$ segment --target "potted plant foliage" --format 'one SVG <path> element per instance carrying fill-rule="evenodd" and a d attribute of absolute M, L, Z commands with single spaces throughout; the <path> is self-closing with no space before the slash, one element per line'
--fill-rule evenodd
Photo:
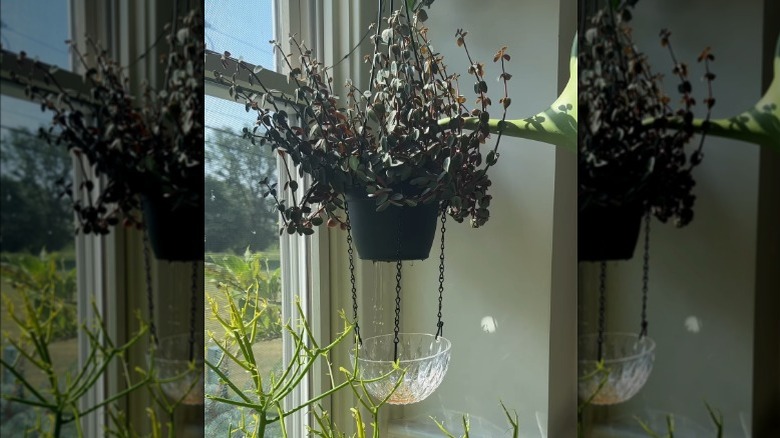
<path fill-rule="evenodd" d="M 579 112 L 578 143 L 579 259 L 584 261 L 626 259 L 632 258 L 642 217 L 650 213 L 663 222 L 672 221 L 678 228 L 687 225 L 693 218 L 693 208 L 695 200 L 693 170 L 702 160 L 702 148 L 714 100 L 712 94 L 711 83 L 715 76 L 709 69 L 709 62 L 715 58 L 706 48 L 699 57 L 699 62 L 704 62 L 707 96 L 702 102 L 707 110 L 703 132 L 696 147 L 686 149 L 694 135 L 694 108 L 696 104 L 686 64 L 678 62 L 669 43 L 670 33 L 665 30 L 661 32 L 661 44 L 668 48 L 673 64 L 673 73 L 679 79 L 678 90 L 682 103 L 678 109 L 672 109 L 672 99 L 663 92 L 660 75 L 652 72 L 646 57 L 632 42 L 630 23 L 634 1 L 618 2 L 609 0 L 606 5 L 588 17 L 579 37 Z"/>
<path fill-rule="evenodd" d="M 362 259 L 381 260 L 427 259 L 439 214 L 447 214 L 459 222 L 469 219 L 474 228 L 483 225 L 489 218 L 491 180 L 486 171 L 497 162 L 500 131 L 494 144 L 488 148 L 490 108 L 497 105 L 504 118 L 511 101 L 506 95 L 506 85 L 511 77 L 503 68 L 510 57 L 502 47 L 493 59 L 501 64 L 503 97 L 495 104 L 490 99 L 483 64 L 471 59 L 465 41 L 467 32 L 459 30 L 456 36 L 458 45 L 465 49 L 477 107 L 470 111 L 458 85 L 458 76 L 448 72 L 441 56 L 433 51 L 423 23 L 427 17 L 425 8 L 433 2 L 429 0 L 406 5 L 381 21 L 373 36 L 375 51 L 364 59 L 372 75 L 368 89 L 359 89 L 351 82 L 346 83 L 346 92 L 339 98 L 325 66 L 313 58 L 309 49 L 297 41 L 293 41 L 301 65 L 293 65 L 288 54 L 282 57 L 290 71 L 288 79 L 296 84 L 295 96 L 280 96 L 268 89 L 250 67 L 239 60 L 236 69 L 249 71 L 250 80 L 259 82 L 265 92 L 257 96 L 226 75 L 216 73 L 216 78 L 229 86 L 233 97 L 257 113 L 255 127 L 243 133 L 254 142 L 270 146 L 281 158 L 288 180 L 281 188 L 264 180 L 267 196 L 274 197 L 283 222 L 283 231 L 308 235 L 320 224 L 352 229 L 358 252 Z M 276 105 L 280 97 L 294 102 L 295 114 L 289 114 Z M 303 174 L 310 175 L 313 182 L 305 192 L 298 191 Z M 481 122 L 469 131 L 464 126 L 464 119 L 476 117 Z M 221 56 L 226 67 L 231 53 L 226 52 Z M 449 119 L 442 127 L 438 122 Z"/>
<path fill-rule="evenodd" d="M 40 102 L 42 110 L 52 113 L 51 127 L 39 131 L 51 144 L 64 145 L 79 161 L 76 182 L 63 181 L 63 194 L 71 198 L 78 221 L 77 232 L 104 234 L 121 222 L 128 226 L 147 228 L 157 258 L 171 260 L 203 260 L 203 240 L 196 237 L 203 235 L 203 68 L 204 62 L 203 21 L 199 12 L 192 11 L 169 29 L 167 40 L 169 50 L 164 58 L 165 82 L 159 91 L 144 83 L 141 97 L 133 95 L 125 67 L 114 61 L 93 39 L 87 39 L 87 49 L 81 50 L 72 42 L 68 42 L 83 70 L 84 80 L 89 84 L 91 95 L 85 96 L 68 89 L 58 81 L 52 69 L 23 55 L 19 57 L 19 73 L 13 78 L 25 86 L 28 97 Z M 143 209 L 143 218 L 137 213 Z"/>

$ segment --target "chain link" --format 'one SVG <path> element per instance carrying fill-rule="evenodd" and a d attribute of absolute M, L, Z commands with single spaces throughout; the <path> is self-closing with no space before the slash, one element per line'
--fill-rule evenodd
<path fill-rule="evenodd" d="M 191 303 L 189 341 L 189 360 L 194 362 L 195 356 L 195 350 L 196 338 L 195 340 L 196 330 L 197 301 L 198 293 L 198 261 L 192 261 L 191 286 Z"/>
<path fill-rule="evenodd" d="M 600 265 L 599 290 L 599 305 L 598 328 L 597 346 L 598 350 L 598 355 L 597 357 L 599 361 L 602 359 L 603 351 L 604 336 L 606 321 L 606 281 L 607 265 L 606 261 L 602 261 Z"/>
<path fill-rule="evenodd" d="M 355 329 L 356 341 L 358 345 L 362 345 L 362 339 L 360 335 L 360 330 L 358 322 L 358 309 L 356 285 L 355 271 L 354 256 L 353 241 L 351 233 L 351 225 L 349 213 L 348 203 L 345 197 L 344 202 L 344 208 L 346 219 L 347 243 L 348 247 L 349 267 L 351 287 L 351 291 L 353 308 L 353 318 Z"/>
<path fill-rule="evenodd" d="M 646 336 L 648 331 L 647 310 L 648 289 L 649 281 L 649 264 L 650 228 L 651 216 L 648 211 L 645 216 L 645 233 L 644 248 L 643 271 L 642 302 L 640 339 Z"/>
<path fill-rule="evenodd" d="M 401 236 L 402 226 L 403 210 L 400 208 L 399 213 L 398 227 L 397 234 L 397 247 L 396 252 L 397 256 L 396 269 L 396 286 L 395 313 L 394 336 L 394 361 L 398 361 L 398 349 L 400 325 L 401 292 L 402 271 L 401 250 Z"/>
<path fill-rule="evenodd" d="M 445 258 L 445 235 L 446 229 L 445 225 L 446 221 L 446 206 L 442 211 L 441 218 L 441 240 L 439 262 L 439 286 L 438 309 L 437 318 L 438 316 L 437 329 L 435 339 L 438 340 L 439 336 L 443 336 L 443 327 L 444 323 L 442 320 L 442 309 L 444 286 Z"/>
<path fill-rule="evenodd" d="M 152 284 L 151 267 L 148 235 L 146 230 L 143 231 L 143 251 L 147 299 L 149 315 L 149 325 L 151 338 L 154 345 L 158 345 L 158 341 L 155 322 L 154 311 L 154 302 L 152 288 Z"/>

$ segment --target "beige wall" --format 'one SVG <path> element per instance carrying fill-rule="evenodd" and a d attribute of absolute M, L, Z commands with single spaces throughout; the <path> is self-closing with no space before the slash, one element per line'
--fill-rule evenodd
<path fill-rule="evenodd" d="M 396 414 L 404 417 L 398 422 L 407 424 L 416 420 L 430 424 L 429 415 L 459 421 L 462 411 L 471 414 L 473 436 L 494 436 L 508 427 L 499 404 L 500 400 L 520 414 L 521 436 L 542 436 L 539 429 L 547 430 L 550 354 L 551 294 L 553 265 L 554 211 L 556 182 L 573 193 L 575 181 L 572 174 L 556 176 L 556 153 L 554 147 L 541 143 L 504 137 L 500 147 L 501 155 L 498 165 L 492 169 L 492 188 L 491 220 L 481 229 L 471 229 L 468 224 L 448 222 L 444 311 L 444 335 L 453 342 L 451 366 L 440 388 L 424 402 L 406 407 Z M 492 56 L 499 47 L 507 45 L 512 58 L 507 70 L 514 76 L 509 85 L 513 101 L 509 117 L 516 118 L 534 114 L 548 106 L 558 94 L 559 46 L 568 54 L 574 24 L 564 33 L 566 41 L 559 41 L 559 2 L 547 1 L 523 2 L 522 6 L 508 1 L 487 3 L 460 0 L 434 2 L 429 25 L 436 50 L 443 54 L 450 70 L 461 72 L 462 88 L 470 89 L 471 82 L 466 74 L 467 63 L 463 51 L 455 45 L 455 30 L 462 27 L 470 32 L 466 41 L 473 56 L 486 64 L 493 89 L 500 85 L 493 80 L 500 72 L 492 62 Z M 436 332 L 438 262 L 435 247 L 431 259 L 404 268 L 403 331 Z M 484 317 L 496 322 L 495 332 L 489 334 L 480 326 Z M 570 376 L 559 376 L 558 381 L 571 380 L 570 396 L 573 390 L 573 370 Z M 569 286 L 568 301 L 573 310 L 574 288 Z M 570 403 L 570 422 L 573 426 L 574 403 Z M 568 335 L 570 351 L 573 347 L 574 331 Z M 568 56 L 560 66 L 568 74 Z M 569 276 L 575 277 L 573 262 Z"/>
<path fill-rule="evenodd" d="M 644 389 L 634 399 L 624 404 L 596 412 L 611 423 L 634 423 L 631 416 L 649 418 L 660 412 L 672 412 L 678 420 L 678 434 L 690 437 L 689 422 L 711 428 L 703 401 L 724 413 L 727 436 L 748 436 L 751 427 L 754 354 L 754 315 L 759 187 L 759 148 L 755 145 L 711 137 L 706 141 L 704 162 L 695 170 L 697 199 L 693 224 L 681 230 L 654 220 L 651 233 L 649 320 L 649 334 L 657 343 L 655 368 Z M 658 31 L 663 28 L 671 29 L 674 48 L 679 60 L 688 63 L 697 98 L 703 99 L 702 67 L 696 63 L 696 56 L 705 46 L 712 46 L 716 59 L 713 69 L 717 76 L 715 117 L 731 116 L 753 105 L 761 94 L 763 1 L 757 0 L 740 2 L 704 0 L 686 1 L 659 0 L 655 2 L 639 2 L 634 15 L 635 41 L 648 56 L 655 70 L 666 74 L 666 88 L 672 94 L 677 86 L 672 80 L 668 55 L 658 42 Z M 630 262 L 609 263 L 608 304 L 608 324 L 611 331 L 635 331 L 639 329 L 641 294 L 641 251 Z M 584 291 L 581 331 L 595 331 L 596 265 L 584 267 L 580 286 Z M 685 321 L 698 322 L 698 329 Z"/>

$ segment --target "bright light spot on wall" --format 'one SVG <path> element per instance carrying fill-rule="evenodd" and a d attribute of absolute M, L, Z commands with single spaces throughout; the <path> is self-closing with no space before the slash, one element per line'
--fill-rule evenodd
<path fill-rule="evenodd" d="M 688 331 L 692 333 L 698 333 L 701 329 L 701 325 L 702 327 L 701 321 L 695 316 L 690 316 L 685 319 L 685 326 Z"/>
<path fill-rule="evenodd" d="M 489 333 L 493 333 L 496 331 L 497 325 L 497 321 L 491 316 L 486 316 L 482 318 L 481 323 L 481 327 L 484 332 Z"/>

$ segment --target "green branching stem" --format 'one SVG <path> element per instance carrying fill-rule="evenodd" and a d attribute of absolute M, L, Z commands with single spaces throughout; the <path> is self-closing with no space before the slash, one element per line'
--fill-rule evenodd
<path fill-rule="evenodd" d="M 598 362 L 594 371 L 578 378 L 579 380 L 586 381 L 595 378 L 600 375 L 599 383 L 594 392 L 585 400 L 578 404 L 577 415 L 577 419 L 578 437 L 584 438 L 584 413 L 586 408 L 591 405 L 592 402 L 607 383 L 610 371 L 605 365 L 604 360 L 603 359 Z"/>
<path fill-rule="evenodd" d="M 254 435 L 265 436 L 265 428 L 274 423 L 279 423 L 284 437 L 287 433 L 285 418 L 299 411 L 313 407 L 326 398 L 352 384 L 349 379 L 293 407 L 285 409 L 283 400 L 299 386 L 310 372 L 317 359 L 321 357 L 326 360 L 331 350 L 350 335 L 352 327 L 347 325 L 344 330 L 334 341 L 323 347 L 319 346 L 310 330 L 305 314 L 299 302 L 296 303 L 300 328 L 297 332 L 289 325 L 285 326 L 295 346 L 295 352 L 291 361 L 285 367 L 280 377 L 271 376 L 271 385 L 265 389 L 260 378 L 255 378 L 259 373 L 253 351 L 246 338 L 247 328 L 241 317 L 242 313 L 230 295 L 226 294 L 231 315 L 229 323 L 224 318 L 218 317 L 228 337 L 238 345 L 239 354 L 231 354 L 227 341 L 216 343 L 231 360 L 248 370 L 253 377 L 253 389 L 251 393 L 257 394 L 257 399 L 253 399 L 234 382 L 229 377 L 219 366 L 206 359 L 205 363 L 241 400 L 207 394 L 206 397 L 213 401 L 251 410 L 255 413 Z M 251 324 L 257 324 L 257 319 L 253 318 Z M 216 307 L 212 302 L 212 309 L 216 312 Z"/>
<path fill-rule="evenodd" d="M 26 396 L 3 393 L 2 398 L 17 403 L 46 411 L 50 420 L 48 434 L 58 438 L 63 432 L 63 426 L 73 422 L 79 437 L 84 435 L 79 422 L 83 417 L 111 404 L 151 382 L 147 377 L 136 382 L 127 381 L 125 389 L 111 395 L 92 405 L 82 408 L 79 403 L 85 395 L 105 373 L 109 365 L 119 360 L 124 366 L 123 354 L 146 335 L 148 328 L 145 324 L 124 344 L 117 346 L 110 340 L 103 320 L 93 300 L 92 306 L 96 322 L 91 328 L 81 324 L 80 329 L 89 342 L 89 352 L 83 365 L 75 376 L 65 372 L 61 379 L 55 370 L 55 359 L 50 353 L 50 345 L 53 340 L 54 318 L 60 310 L 50 311 L 47 315 L 44 309 L 60 309 L 61 300 L 54 295 L 53 289 L 45 289 L 40 305 L 31 303 L 30 290 L 26 288 L 17 288 L 23 301 L 24 318 L 17 315 L 12 306 L 8 306 L 8 316 L 17 325 L 21 335 L 14 339 L 5 339 L 19 352 L 19 358 L 11 363 L 0 357 L 0 363 L 25 390 Z M 48 385 L 45 389 L 37 388 L 21 371 L 22 366 L 36 368 L 44 374 Z M 35 429 L 43 430 L 44 425 L 38 424 Z M 28 340 L 31 345 L 23 344 L 22 339 Z"/>

